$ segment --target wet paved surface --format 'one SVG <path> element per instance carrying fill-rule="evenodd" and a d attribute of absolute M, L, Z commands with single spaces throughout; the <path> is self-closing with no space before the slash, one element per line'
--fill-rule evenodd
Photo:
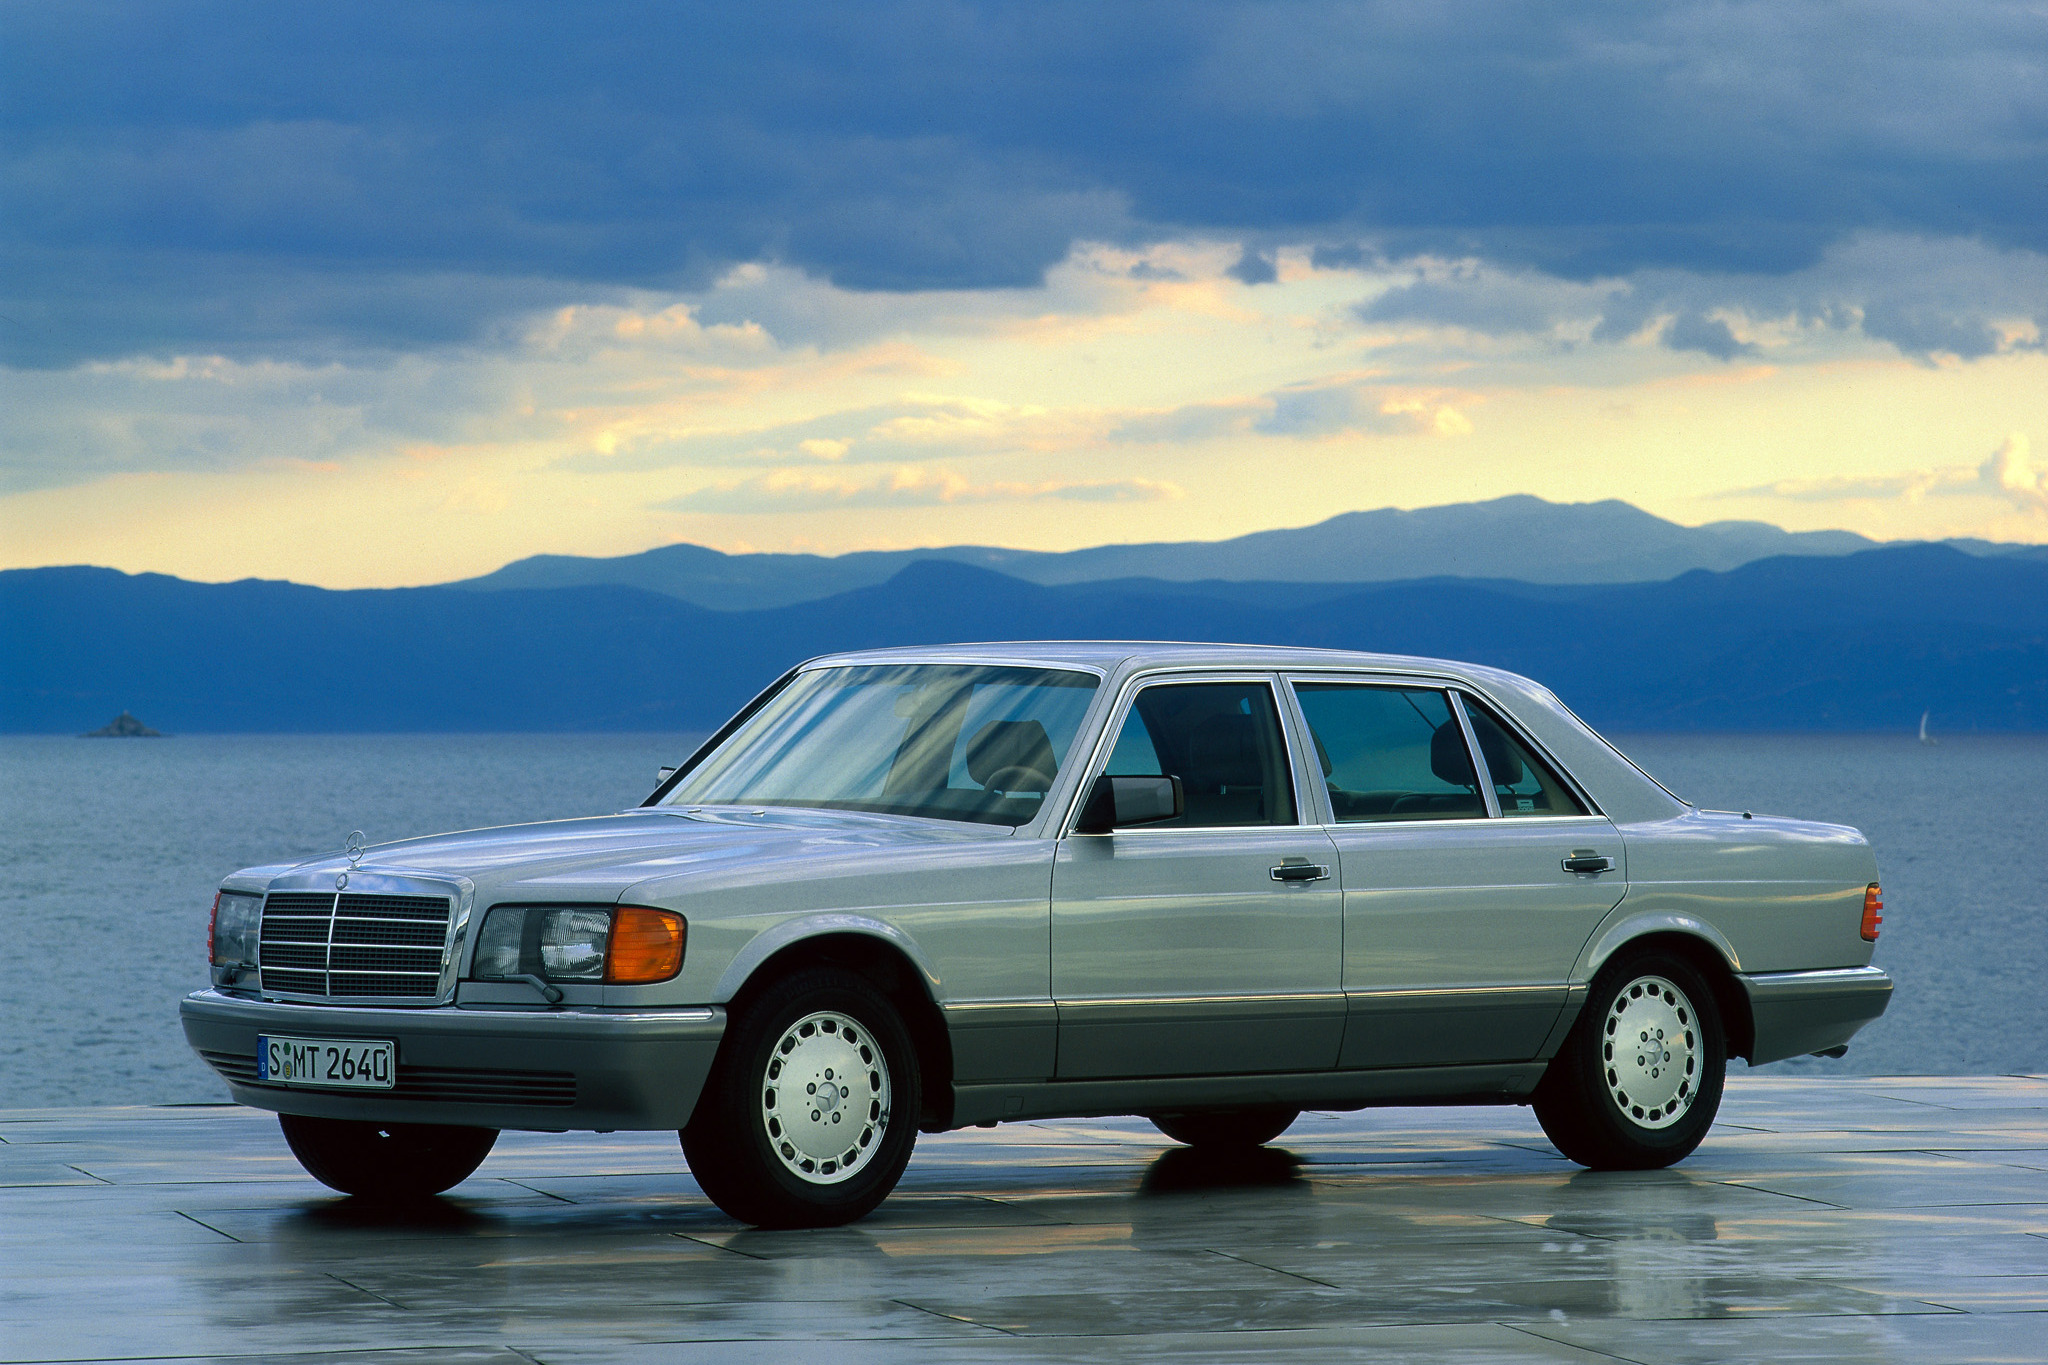
<path fill-rule="evenodd" d="M 2041 1361 L 2048 1356 L 2048 1078 L 1802 1079 L 1737 1073 L 1719 1123 L 1700 1152 L 1672 1172 L 1592 1175 L 1557 1157 L 1525 1109 L 1395 1110 L 1304 1117 L 1275 1147 L 1212 1166 L 1135 1120 L 1029 1124 L 922 1139 L 902 1188 L 866 1223 L 829 1232 L 759 1233 L 732 1224 L 697 1193 L 671 1134 L 506 1135 L 485 1167 L 449 1197 L 403 1218 L 357 1207 L 302 1176 L 268 1116 L 228 1107 L 0 1112 L 0 1361 L 267 1357 L 312 1362 L 890 1361 L 1043 1360 Z"/>

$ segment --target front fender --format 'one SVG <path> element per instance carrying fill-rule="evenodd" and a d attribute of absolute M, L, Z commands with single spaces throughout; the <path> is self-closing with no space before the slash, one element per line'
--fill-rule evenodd
<path fill-rule="evenodd" d="M 781 950 L 801 941 L 830 934 L 859 934 L 883 940 L 899 950 L 917 969 L 933 999 L 940 999 L 941 979 L 918 944 L 900 928 L 871 916 L 847 912 L 824 912 L 782 921 L 749 940 L 726 966 L 713 990 L 713 1002 L 721 1004 L 731 1001 L 760 966 Z"/>

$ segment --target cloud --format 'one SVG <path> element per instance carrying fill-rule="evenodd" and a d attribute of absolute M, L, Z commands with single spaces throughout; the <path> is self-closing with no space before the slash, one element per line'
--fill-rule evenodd
<path fill-rule="evenodd" d="M 1753 354 L 1757 349 L 1754 345 L 1737 340 L 1725 319 L 1694 312 L 1686 312 L 1675 316 L 1660 332 L 1662 343 L 1671 349 L 1700 351 L 1724 362 L 1742 355 Z"/>
<path fill-rule="evenodd" d="M 663 430 L 659 416 L 638 418 L 638 430 L 603 449 L 561 456 L 556 466 L 579 471 L 618 473 L 683 467 L 786 465 L 801 462 L 844 464 L 885 464 L 1063 449 L 1092 433 L 1090 417 L 970 396 L 907 394 L 895 402 L 855 407 L 770 425 L 676 431 Z M 686 407 L 677 420 L 697 424 L 703 420 Z"/>
<path fill-rule="evenodd" d="M 1978 470 L 1979 481 L 1987 490 L 2010 501 L 2021 510 L 2048 513 L 2048 469 L 2037 468 L 2032 464 L 2030 444 L 2025 434 L 2016 432 L 2009 435 Z"/>
<path fill-rule="evenodd" d="M 1259 253 L 1247 248 L 1241 254 L 1235 264 L 1228 268 L 1225 274 L 1247 285 L 1273 284 L 1279 278 L 1275 258 L 1270 253 Z"/>
<path fill-rule="evenodd" d="M 1270 395 L 1271 410 L 1251 425 L 1260 434 L 1302 438 L 1354 434 L 1391 435 L 1433 431 L 1454 434 L 1471 429 L 1455 409 L 1421 400 L 1383 396 L 1353 384 L 1309 384 L 1282 390 Z"/>
<path fill-rule="evenodd" d="M 1248 431 L 1255 420 L 1270 410 L 1269 405 L 1255 401 L 1189 404 L 1163 412 L 1138 414 L 1121 421 L 1109 432 L 1109 439 L 1116 442 L 1151 444 L 1194 444 Z"/>
<path fill-rule="evenodd" d="M 8 6 L 0 17 L 0 201 L 0 356 L 37 367 L 140 353 L 312 358 L 507 340 L 519 317 L 639 291 L 701 291 L 742 262 L 777 262 L 859 291 L 1012 290 L 1034 286 L 1081 241 L 1142 244 L 1193 236 L 1258 241 L 1238 271 L 1264 279 L 1272 242 L 1321 243 L 1316 259 L 1466 259 L 1577 282 L 1675 273 L 1771 277 L 1809 269 L 1859 232 L 1981 242 L 1993 252 L 2048 252 L 2048 203 L 2039 154 L 2048 123 L 2048 34 L 2029 0 L 1685 3 L 1579 0 L 1506 10 L 1468 0 L 1418 7 L 1398 0 L 1008 5 L 960 0 L 884 0 L 876 5 L 686 6 L 642 0 L 567 10 L 537 1 L 242 8 L 208 0 L 114 0 L 90 6 Z M 1942 299 L 1876 298 L 1864 326 L 1912 353 L 1980 354 L 2001 335 Z M 1675 312 L 1669 343 L 1727 350 L 1706 303 Z"/>
<path fill-rule="evenodd" d="M 933 507 L 971 504 L 1062 501 L 1093 503 L 1127 503 L 1177 499 L 1185 495 L 1176 484 L 1148 479 L 974 483 L 953 471 L 905 467 L 871 480 L 851 480 L 800 470 L 778 470 L 741 481 L 702 488 L 656 504 L 660 510 L 697 513 L 782 513 L 850 509 Z"/>
<path fill-rule="evenodd" d="M 1644 269 L 1620 278 L 1573 281 L 1530 270 L 1511 270 L 1474 258 L 1381 264 L 1411 277 L 1355 305 L 1352 315 L 1370 325 L 1390 323 L 1459 329 L 1497 338 L 1536 337 L 1564 346 L 1644 341 L 1729 361 L 1738 357 L 1795 356 L 1843 339 L 1877 342 L 1923 362 L 1944 356 L 1965 359 L 2040 347 L 2048 322 L 2048 254 L 1995 247 L 1979 239 L 1859 231 L 1829 247 L 1810 266 L 1775 274 Z"/>
<path fill-rule="evenodd" d="M 162 362 L 136 359 L 91 363 L 66 370 L 0 371 L 0 494 L 69 485 L 127 472 L 221 472 L 267 463 L 328 464 L 405 445 L 461 442 L 473 436 L 482 415 L 502 411 L 512 403 L 506 376 L 498 366 L 456 363 L 443 356 L 380 357 L 377 363 L 352 366 L 189 356 Z"/>
<path fill-rule="evenodd" d="M 1598 321 L 1612 296 L 1627 287 L 1619 281 L 1584 283 L 1568 281 L 1527 270 L 1503 270 L 1470 259 L 1455 261 L 1425 260 L 1408 264 L 1402 272 L 1412 277 L 1355 306 L 1354 315 L 1366 323 L 1413 322 L 1459 328 L 1492 335 L 1547 334 L 1559 336 L 1584 335 Z"/>
<path fill-rule="evenodd" d="M 1723 498 L 1765 497 L 1805 502 L 1823 502 L 1901 499 L 1914 502 L 1932 496 L 1967 496 L 1993 499 L 2023 513 L 2048 516 L 2048 470 L 2033 465 L 2029 438 L 2022 432 L 2009 433 L 1985 460 L 1976 465 L 1940 466 L 1885 475 L 1786 480 L 1735 490 L 1716 495 Z"/>
<path fill-rule="evenodd" d="M 1347 380 L 1318 380 L 1286 387 L 1250 400 L 1189 405 L 1159 413 L 1136 414 L 1119 423 L 1107 435 L 1111 441 L 1129 443 L 1188 444 L 1248 434 L 1296 439 L 1425 433 L 1460 436 L 1473 430 L 1470 421 L 1439 393 L 1414 393 Z"/>

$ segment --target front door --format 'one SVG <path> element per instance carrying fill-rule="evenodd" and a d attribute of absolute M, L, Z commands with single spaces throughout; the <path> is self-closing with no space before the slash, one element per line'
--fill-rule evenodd
<path fill-rule="evenodd" d="M 1296 763 L 1284 738 L 1272 682 L 1258 678 L 1149 682 L 1130 701 L 1100 771 L 1118 775 L 1173 775 L 1184 785 L 1186 812 L 1174 821 L 1104 834 L 1067 834 L 1061 841 L 1053 876 L 1052 983 L 1059 1016 L 1057 1075 L 1064 1079 L 1322 1070 L 1334 1066 L 1345 1020 L 1341 965 L 1342 906 L 1334 847 L 1325 831 L 1300 821 Z"/>
<path fill-rule="evenodd" d="M 1518 1062 L 1535 1058 L 1565 1004 L 1569 974 L 1585 941 L 1625 892 L 1624 852 L 1618 833 L 1513 732 L 1475 700 L 1441 688 L 1295 680 L 1294 689 L 1324 774 L 1343 880 L 1348 1021 L 1340 1061 L 1347 1068 Z"/>

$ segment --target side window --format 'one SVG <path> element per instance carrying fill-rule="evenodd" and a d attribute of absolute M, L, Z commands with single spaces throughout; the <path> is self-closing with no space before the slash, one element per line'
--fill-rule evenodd
<path fill-rule="evenodd" d="M 1465 736 L 1444 691 L 1352 684 L 1296 683 L 1294 689 L 1315 742 L 1337 822 L 1360 822 L 1484 817 L 1487 812 Z"/>
<path fill-rule="evenodd" d="M 1265 683 L 1156 684 L 1140 690 L 1118 735 L 1105 772 L 1130 776 L 1168 775 L 1180 777 L 1185 795 L 1185 814 L 1148 828 L 1292 825 L 1296 820 L 1291 777 L 1273 694 Z"/>
<path fill-rule="evenodd" d="M 1588 814 L 1586 808 L 1543 761 L 1534 755 L 1482 704 L 1468 694 L 1461 694 L 1503 817 Z"/>

